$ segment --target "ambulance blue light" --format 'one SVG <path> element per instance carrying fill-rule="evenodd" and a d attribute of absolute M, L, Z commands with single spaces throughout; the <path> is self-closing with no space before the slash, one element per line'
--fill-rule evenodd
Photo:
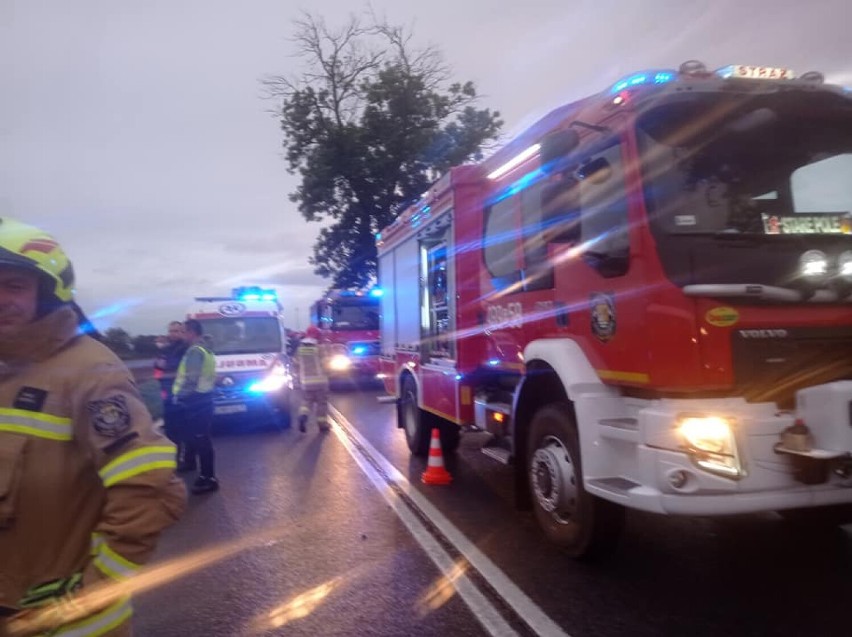
<path fill-rule="evenodd" d="M 384 290 L 380 288 L 374 288 L 370 291 L 370 295 L 374 297 L 382 297 L 384 294 Z"/>
<path fill-rule="evenodd" d="M 261 300 L 264 300 L 273 301 L 277 299 L 277 295 L 274 293 L 266 292 L 261 295 Z"/>
<path fill-rule="evenodd" d="M 352 353 L 355 355 L 362 355 L 366 353 L 367 349 L 365 346 L 357 346 L 353 348 L 352 349 Z"/>
<path fill-rule="evenodd" d="M 240 300 L 260 300 L 260 295 L 255 293 L 248 293 L 248 294 L 241 295 Z"/>

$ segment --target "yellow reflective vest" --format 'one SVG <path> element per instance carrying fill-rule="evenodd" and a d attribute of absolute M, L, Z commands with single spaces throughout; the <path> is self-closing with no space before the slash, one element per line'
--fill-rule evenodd
<path fill-rule="evenodd" d="M 179 397 L 194 393 L 206 394 L 212 392 L 215 385 L 216 363 L 214 354 L 198 343 L 188 349 L 180 363 L 173 388 L 173 396 Z M 202 356 L 200 369 L 190 369 L 188 362 L 200 354 Z"/>

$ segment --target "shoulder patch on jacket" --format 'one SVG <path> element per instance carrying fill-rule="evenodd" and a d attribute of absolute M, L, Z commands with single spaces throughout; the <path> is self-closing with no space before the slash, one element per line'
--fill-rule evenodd
<path fill-rule="evenodd" d="M 48 392 L 46 390 L 27 386 L 23 386 L 19 391 L 14 400 L 13 408 L 18 409 L 35 412 L 41 412 Z"/>
<path fill-rule="evenodd" d="M 125 396 L 116 395 L 106 399 L 87 402 L 87 408 L 91 415 L 91 424 L 97 432 L 105 436 L 115 437 L 127 432 L 131 426 L 131 419 Z"/>

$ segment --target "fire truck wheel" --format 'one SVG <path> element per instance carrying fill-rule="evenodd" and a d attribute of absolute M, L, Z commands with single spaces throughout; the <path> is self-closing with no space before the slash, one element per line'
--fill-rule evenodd
<path fill-rule="evenodd" d="M 418 407 L 417 392 L 416 384 L 412 378 L 406 377 L 402 385 L 402 390 L 398 410 L 398 418 L 405 433 L 407 443 L 412 456 L 424 456 L 428 453 L 430 441 L 432 415 Z"/>
<path fill-rule="evenodd" d="M 538 522 L 548 539 L 564 549 L 571 557 L 579 559 L 592 559 L 606 555 L 613 549 L 623 528 L 625 513 L 623 507 L 596 497 L 586 492 L 583 485 L 578 433 L 572 408 L 562 402 L 541 407 L 532 419 L 529 432 L 527 466 L 533 509 Z"/>
<path fill-rule="evenodd" d="M 461 429 L 457 424 L 440 418 L 439 430 L 440 429 L 441 448 L 444 453 L 453 453 L 457 450 L 460 443 L 461 435 Z"/>

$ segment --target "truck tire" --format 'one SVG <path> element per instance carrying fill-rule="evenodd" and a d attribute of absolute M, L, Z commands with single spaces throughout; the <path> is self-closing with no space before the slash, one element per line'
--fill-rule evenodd
<path fill-rule="evenodd" d="M 460 443 L 461 435 L 461 429 L 459 425 L 445 419 L 438 419 L 440 431 L 441 447 L 444 454 L 448 454 L 453 453 L 457 450 Z"/>
<path fill-rule="evenodd" d="M 560 547 L 570 556 L 576 559 L 593 559 L 604 556 L 613 550 L 623 529 L 625 514 L 623 507 L 596 497 L 586 492 L 583 483 L 578 431 L 572 408 L 564 403 L 554 403 L 540 408 L 535 414 L 530 425 L 527 449 L 527 475 L 533 509 L 538 522 L 548 539 Z"/>
<path fill-rule="evenodd" d="M 418 407 L 417 389 L 414 380 L 407 376 L 402 383 L 402 389 L 398 409 L 398 415 L 399 423 L 404 431 L 407 444 L 412 455 L 417 456 L 423 456 L 427 455 L 429 448 L 432 423 L 432 415 Z"/>

